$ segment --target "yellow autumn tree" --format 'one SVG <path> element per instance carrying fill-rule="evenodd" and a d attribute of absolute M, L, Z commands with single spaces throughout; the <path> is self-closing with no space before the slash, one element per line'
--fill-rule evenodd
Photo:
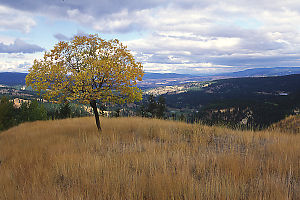
<path fill-rule="evenodd" d="M 99 115 L 97 108 L 97 103 L 101 102 L 124 103 L 138 101 L 142 99 L 142 91 L 136 86 L 137 81 L 141 81 L 143 76 L 143 67 L 140 62 L 136 62 L 133 56 L 127 48 L 120 42 L 116 39 L 107 41 L 101 38 L 97 35 L 91 35 L 87 36 L 75 36 L 72 41 L 66 42 L 62 41 L 55 45 L 53 49 L 45 53 L 43 58 L 39 60 L 35 60 L 33 66 L 29 69 L 29 73 L 26 78 L 26 84 L 43 95 L 44 98 L 51 101 L 61 101 L 65 100 L 72 101 L 78 101 L 82 103 L 89 103 L 94 112 L 97 127 L 100 132 L 101 130 Z"/>

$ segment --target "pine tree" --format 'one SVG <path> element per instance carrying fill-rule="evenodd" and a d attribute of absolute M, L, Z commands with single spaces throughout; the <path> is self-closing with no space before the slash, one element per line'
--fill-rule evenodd
<path fill-rule="evenodd" d="M 59 118 L 63 119 L 66 118 L 70 118 L 72 113 L 71 111 L 71 107 L 68 101 L 66 101 L 66 102 L 60 105 L 59 112 Z"/>
<path fill-rule="evenodd" d="M 147 112 L 150 113 L 151 116 L 149 117 L 154 117 L 156 116 L 157 108 L 157 104 L 155 100 L 155 97 L 153 95 L 149 95 L 148 100 Z"/>
<path fill-rule="evenodd" d="M 166 102 L 165 97 L 161 95 L 162 96 L 159 96 L 157 103 L 157 112 L 156 114 L 158 118 L 164 118 L 164 117 L 166 110 Z"/>
<path fill-rule="evenodd" d="M 13 105 L 13 102 L 10 102 L 8 98 L 5 96 L 3 96 L 0 101 L 0 130 L 4 130 L 9 128 L 15 125 L 16 123 L 16 110 Z"/>

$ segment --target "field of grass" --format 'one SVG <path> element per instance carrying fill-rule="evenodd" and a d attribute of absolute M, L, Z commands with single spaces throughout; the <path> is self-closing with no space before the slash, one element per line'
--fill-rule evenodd
<path fill-rule="evenodd" d="M 197 124 L 192 125 L 179 122 L 137 118 L 101 118 L 103 132 L 99 136 L 93 118 L 78 118 L 53 121 L 41 121 L 23 124 L 0 133 L 0 199 L 129 199 L 252 199 L 300 199 L 300 134 L 291 134 L 274 131 L 255 132 L 249 131 L 236 131 L 219 127 L 209 127 Z"/>

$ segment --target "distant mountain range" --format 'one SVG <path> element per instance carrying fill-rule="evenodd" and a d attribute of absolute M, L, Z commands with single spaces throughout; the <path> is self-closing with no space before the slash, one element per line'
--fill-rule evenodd
<path fill-rule="evenodd" d="M 189 78 L 210 77 L 218 77 L 222 76 L 227 77 L 247 77 L 268 76 L 281 76 L 293 74 L 300 74 L 300 67 L 276 67 L 272 68 L 260 68 L 248 69 L 236 72 L 222 73 L 210 75 L 196 75 L 186 74 L 166 73 L 151 73 L 147 72 L 144 76 L 145 79 L 155 79 L 176 78 Z"/>
<path fill-rule="evenodd" d="M 0 75 L 0 84 L 5 85 L 11 86 L 18 85 L 25 85 L 25 78 L 27 75 L 27 73 L 10 72 L 1 72 Z"/>
<path fill-rule="evenodd" d="M 147 80 L 150 79 L 163 79 L 168 78 L 168 79 L 172 78 L 176 79 L 177 78 L 192 78 L 199 77 L 198 75 L 184 74 L 168 73 L 154 73 L 146 72 L 144 75 L 143 79 Z"/>
<path fill-rule="evenodd" d="M 249 77 L 268 76 L 281 76 L 293 74 L 300 74 L 300 67 L 277 67 L 273 68 L 261 68 L 249 69 L 241 71 L 236 72 L 219 74 L 219 76 L 239 77 Z"/>
<path fill-rule="evenodd" d="M 300 67 L 277 67 L 273 68 L 263 68 L 249 69 L 241 71 L 228 73 L 223 73 L 211 75 L 202 75 L 204 76 L 198 75 L 185 74 L 167 73 L 150 73 L 146 72 L 144 76 L 143 81 L 139 84 L 143 88 L 152 88 L 162 86 L 170 86 L 175 85 L 192 82 L 205 81 L 209 81 L 214 80 L 231 78 L 254 77 L 262 77 L 277 76 L 281 76 L 295 74 L 300 74 Z"/>
<path fill-rule="evenodd" d="M 206 81 L 222 79 L 230 78 L 247 77 L 273 76 L 280 76 L 294 74 L 300 74 L 300 67 L 277 67 L 275 68 L 263 68 L 249 69 L 241 71 L 229 73 L 224 73 L 212 75 L 202 75 L 204 76 L 198 75 L 185 74 L 167 73 L 154 73 L 146 72 L 143 78 L 143 81 L 139 83 L 139 87 L 144 88 L 149 88 L 162 86 L 175 85 L 192 82 L 201 81 Z M 28 73 L 6 72 L 0 72 L 0 84 L 11 86 L 16 85 L 25 85 L 25 78 Z"/>

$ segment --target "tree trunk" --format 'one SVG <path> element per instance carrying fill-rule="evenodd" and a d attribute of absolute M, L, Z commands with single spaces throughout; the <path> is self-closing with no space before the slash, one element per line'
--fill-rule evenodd
<path fill-rule="evenodd" d="M 99 114 L 97 109 L 96 102 L 95 100 L 91 100 L 90 103 L 90 104 L 93 109 L 96 122 L 97 127 L 99 132 L 101 132 L 101 128 L 100 123 Z"/>

